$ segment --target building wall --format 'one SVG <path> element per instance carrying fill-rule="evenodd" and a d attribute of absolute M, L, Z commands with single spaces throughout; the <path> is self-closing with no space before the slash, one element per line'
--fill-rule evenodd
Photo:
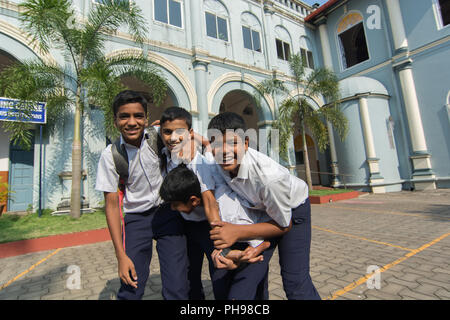
<path fill-rule="evenodd" d="M 408 46 L 404 52 L 396 52 L 393 36 L 393 28 L 390 22 L 386 0 L 376 1 L 339 1 L 326 12 L 326 27 L 330 45 L 333 69 L 341 80 L 357 76 L 364 76 L 381 82 L 388 92 L 389 114 L 384 115 L 392 119 L 396 151 L 399 163 L 398 168 L 383 167 L 383 158 L 390 156 L 385 143 L 376 143 L 377 154 L 380 158 L 381 173 L 385 178 L 403 180 L 403 187 L 409 190 L 414 172 L 411 157 L 414 153 L 411 137 L 410 126 L 406 113 L 405 98 L 402 93 L 397 64 L 410 58 L 420 115 L 428 151 L 431 155 L 431 168 L 438 186 L 448 188 L 450 167 L 449 155 L 450 135 L 448 115 L 447 98 L 450 89 L 448 82 L 450 72 L 448 56 L 450 52 L 449 37 L 450 27 L 440 25 L 435 0 L 414 1 L 400 0 L 399 4 Z M 364 28 L 369 56 L 369 59 L 349 68 L 344 68 L 337 30 L 339 24 L 345 16 L 354 12 L 360 13 L 363 17 Z M 349 168 L 347 164 L 340 163 L 341 169 L 362 177 L 361 168 L 356 166 Z M 350 150 L 344 150 L 355 138 L 349 138 L 344 144 L 336 141 L 339 151 L 344 153 Z M 374 27 L 373 5 L 379 9 L 379 27 Z M 376 122 L 380 114 L 373 113 L 370 120 Z M 356 120 L 351 118 L 350 125 L 357 125 Z M 360 141 L 360 150 L 365 144 Z M 320 38 L 316 37 L 316 42 L 320 44 Z M 383 125 L 383 121 L 379 120 L 379 125 Z M 375 134 L 376 140 L 381 136 Z M 349 107 L 347 102 L 343 108 Z M 382 171 L 389 171 L 387 175 Z"/>

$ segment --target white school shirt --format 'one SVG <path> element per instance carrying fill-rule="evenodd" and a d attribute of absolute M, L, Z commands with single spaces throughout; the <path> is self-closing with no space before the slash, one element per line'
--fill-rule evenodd
<path fill-rule="evenodd" d="M 308 188 L 306 183 L 302 180 L 290 174 L 289 170 L 278 163 L 266 155 L 251 148 L 248 148 L 241 162 L 237 177 L 230 178 L 229 173 L 220 168 L 220 172 L 229 186 L 239 195 L 243 197 L 251 203 L 253 209 L 262 210 L 266 211 L 269 216 L 282 227 L 288 227 L 292 216 L 292 209 L 305 202 L 308 197 Z"/>
<path fill-rule="evenodd" d="M 264 212 L 256 212 L 248 208 L 250 205 L 246 200 L 240 197 L 228 186 L 223 178 L 216 170 L 221 170 L 215 161 L 214 157 L 211 153 L 207 152 L 202 156 L 197 150 L 194 159 L 186 166 L 196 174 L 199 180 L 202 193 L 208 190 L 214 191 L 214 194 L 219 207 L 219 211 L 222 221 L 234 224 L 252 224 L 271 220 Z M 190 221 L 203 221 L 207 219 L 203 206 L 197 206 L 190 214 L 180 212 L 184 219 Z M 178 163 L 172 159 L 166 147 L 163 150 L 167 157 L 167 172 L 169 172 L 178 166 Z M 255 239 L 246 241 L 249 245 L 256 247 L 264 241 L 260 239 Z"/>
<path fill-rule="evenodd" d="M 220 174 L 221 168 L 215 161 L 214 157 L 211 152 L 206 152 L 205 157 L 207 161 L 213 164 L 212 168 L 215 170 L 211 173 L 215 183 L 215 197 L 219 207 L 220 216 L 222 221 L 238 225 L 249 225 L 268 221 L 272 219 L 263 211 L 250 209 L 251 205 L 248 201 L 241 197 L 229 187 L 222 175 Z M 262 239 L 253 239 L 245 241 L 239 241 L 248 243 L 250 246 L 255 247 L 259 246 L 264 240 Z"/>
<path fill-rule="evenodd" d="M 200 183 L 201 193 L 209 190 L 214 191 L 215 187 L 215 182 L 211 175 L 217 171 L 213 168 L 213 164 L 197 151 L 196 151 L 195 155 L 191 162 L 186 165 L 186 167 L 195 173 Z M 192 212 L 188 214 L 183 212 L 179 212 L 185 220 L 198 222 L 202 221 L 207 220 L 204 208 L 203 206 L 197 206 Z M 179 165 L 179 163 L 173 160 L 170 153 L 166 147 L 161 150 L 166 154 L 167 158 L 167 164 L 166 168 L 168 173 Z"/>
<path fill-rule="evenodd" d="M 143 137 L 140 148 L 138 148 L 125 142 L 121 135 L 120 140 L 121 145 L 124 145 L 128 156 L 129 164 L 129 174 L 123 203 L 124 213 L 139 213 L 144 212 L 162 203 L 159 192 L 163 179 L 161 174 L 159 158 L 151 148 Z M 100 158 L 98 166 L 95 190 L 103 192 L 117 192 L 119 180 L 119 176 L 116 171 L 111 149 L 112 145 L 108 145 L 103 151 Z"/>

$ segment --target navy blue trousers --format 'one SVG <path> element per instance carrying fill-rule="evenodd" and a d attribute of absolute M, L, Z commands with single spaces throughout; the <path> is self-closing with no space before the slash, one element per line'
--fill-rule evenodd
<path fill-rule="evenodd" d="M 234 270 L 218 269 L 215 271 L 213 280 L 215 284 L 213 288 L 216 300 L 260 300 L 265 297 L 261 292 L 261 284 L 264 284 L 265 277 L 268 275 L 268 266 L 276 245 L 274 243 L 262 253 L 264 260 L 260 262 L 244 265 Z M 237 243 L 230 248 L 243 250 L 248 246 L 247 244 Z"/>
<path fill-rule="evenodd" d="M 284 291 L 289 300 L 319 300 L 321 299 L 314 285 L 310 276 L 310 256 L 311 234 L 311 209 L 309 197 L 305 203 L 292 210 L 292 227 L 290 231 L 283 236 L 274 239 L 276 244 L 278 245 L 279 261 Z M 268 276 L 266 276 L 263 284 L 259 287 L 264 289 L 264 298 L 268 298 L 267 288 L 268 286 Z"/>
<path fill-rule="evenodd" d="M 210 277 L 213 280 L 215 269 L 211 256 L 211 254 L 214 249 L 214 245 L 209 233 L 211 229 L 208 220 L 197 222 L 184 220 L 184 228 L 186 236 L 187 246 L 187 251 L 189 262 L 188 274 L 189 286 L 189 300 L 204 300 L 205 296 L 201 278 L 201 274 L 205 254 L 208 260 Z M 215 285 L 214 281 L 212 281 L 213 288 Z"/>
<path fill-rule="evenodd" d="M 153 239 L 157 240 L 156 247 L 160 263 L 160 269 L 162 285 L 162 292 L 163 298 L 169 300 L 188 299 L 188 284 L 187 273 L 188 263 L 186 245 L 186 239 L 184 235 L 183 224 L 182 218 L 178 212 L 171 210 L 169 205 L 164 205 L 157 208 L 153 208 L 146 212 L 138 214 L 127 214 L 124 219 L 125 221 L 125 250 L 128 257 L 133 261 L 138 279 L 137 289 L 127 285 L 121 281 L 121 286 L 117 295 L 118 300 L 138 300 L 142 298 L 149 275 L 149 268 L 152 256 Z"/>

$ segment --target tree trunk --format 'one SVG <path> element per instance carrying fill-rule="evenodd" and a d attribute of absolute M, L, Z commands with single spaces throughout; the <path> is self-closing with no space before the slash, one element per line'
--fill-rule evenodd
<path fill-rule="evenodd" d="M 71 204 L 70 215 L 74 218 L 78 219 L 81 215 L 81 167 L 82 163 L 81 154 L 81 136 L 80 132 L 81 118 L 81 104 L 80 99 L 81 89 L 77 88 L 76 106 L 74 120 L 74 132 L 72 150 L 72 173 L 71 196 Z"/>
<path fill-rule="evenodd" d="M 312 189 L 312 183 L 310 167 L 309 162 L 308 150 L 306 140 L 305 126 L 303 122 L 301 124 L 302 131 L 303 151 L 304 160 L 305 168 L 306 180 L 308 187 L 311 192 Z"/>

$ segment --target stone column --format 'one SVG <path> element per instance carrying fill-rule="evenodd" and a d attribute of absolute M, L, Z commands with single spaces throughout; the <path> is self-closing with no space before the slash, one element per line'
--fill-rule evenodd
<path fill-rule="evenodd" d="M 207 60 L 194 56 L 193 60 L 192 62 L 195 74 L 195 83 L 197 98 L 197 102 L 199 114 L 199 130 L 202 135 L 206 136 L 206 133 L 209 121 L 208 105 L 207 100 L 207 92 L 208 90 L 206 77 L 209 63 Z"/>
<path fill-rule="evenodd" d="M 331 123 L 327 120 L 327 127 L 329 135 L 329 140 L 331 163 L 331 168 L 333 175 L 331 181 L 331 187 L 337 187 L 340 185 L 339 176 L 339 170 L 336 150 L 333 127 Z M 319 28 L 320 40 L 322 49 L 323 61 L 325 67 L 331 70 L 333 70 L 331 51 L 329 44 L 329 40 L 327 30 L 326 22 L 326 18 L 324 18 L 319 21 Z"/>
<path fill-rule="evenodd" d="M 410 157 L 413 167 L 412 181 L 416 190 L 432 189 L 436 189 L 435 176 L 432 170 L 431 159 L 431 154 L 428 152 L 420 112 L 412 69 L 412 59 L 408 58 L 408 54 L 395 59 L 393 68 L 397 71 L 403 96 L 412 147 L 412 153 Z M 402 18 L 400 6 L 398 0 L 386 0 L 386 4 L 388 11 L 393 39 L 394 39 L 395 54 L 400 54 L 409 51 L 408 44 Z"/>
<path fill-rule="evenodd" d="M 377 186 L 377 184 L 384 182 L 384 178 L 380 175 L 379 164 L 379 160 L 376 156 L 374 141 L 373 136 L 373 132 L 371 126 L 369 113 L 367 101 L 367 97 L 359 97 L 359 106 L 360 112 L 361 124 L 363 131 L 364 141 L 366 153 L 367 162 L 369 167 L 370 176 L 369 183 L 371 187 L 373 193 L 385 193 L 385 186 Z"/>

